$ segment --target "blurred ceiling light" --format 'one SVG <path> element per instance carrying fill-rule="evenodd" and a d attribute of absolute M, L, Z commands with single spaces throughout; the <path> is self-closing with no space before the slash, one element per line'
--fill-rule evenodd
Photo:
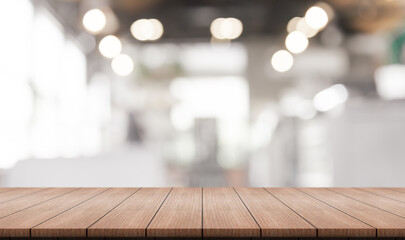
<path fill-rule="evenodd" d="M 300 53 L 304 51 L 308 46 L 308 40 L 306 36 L 301 32 L 297 31 L 292 31 L 294 32 L 289 33 L 286 39 L 285 44 L 288 50 L 293 53 Z"/>
<path fill-rule="evenodd" d="M 304 18 L 300 18 L 296 26 L 296 31 L 302 32 L 307 38 L 309 38 L 313 37 L 317 34 L 319 30 L 311 27 L 312 26 L 309 26 L 307 22 L 306 22 Z"/>
<path fill-rule="evenodd" d="M 83 18 L 83 25 L 87 31 L 89 31 L 91 33 L 96 34 L 103 30 L 106 24 L 106 17 L 104 13 L 99 9 L 93 9 L 86 12 L 86 13 Z"/>
<path fill-rule="evenodd" d="M 159 39 L 163 35 L 164 29 L 162 24 L 159 20 L 155 19 L 139 19 L 132 24 L 130 28 L 131 33 L 135 39 L 142 41 L 154 41 Z"/>
<path fill-rule="evenodd" d="M 293 18 L 288 22 L 287 27 L 287 32 L 289 33 L 297 30 L 297 25 L 301 18 L 299 17 L 295 17 Z"/>
<path fill-rule="evenodd" d="M 348 92 L 345 86 L 341 84 L 337 84 L 321 91 L 314 96 L 313 101 L 313 105 L 315 109 L 319 111 L 324 112 L 328 111 L 345 102 L 348 98 Z"/>
<path fill-rule="evenodd" d="M 330 21 L 335 18 L 335 13 L 332 7 L 332 6 L 325 2 L 319 2 L 314 5 L 321 8 L 327 13 L 328 17 L 328 21 Z"/>
<path fill-rule="evenodd" d="M 238 19 L 234 18 L 217 18 L 211 23 L 210 30 L 212 35 L 217 39 L 230 39 L 230 40 L 238 38 L 241 34 L 243 30 L 243 26 L 242 22 Z"/>
<path fill-rule="evenodd" d="M 395 64 L 393 65 L 383 66 L 378 68 L 375 72 L 375 80 L 378 94 L 384 99 L 390 100 L 397 99 L 405 99 L 405 65 Z"/>
<path fill-rule="evenodd" d="M 318 30 L 324 28 L 327 24 L 329 20 L 328 16 L 325 10 L 318 6 L 314 6 L 310 8 L 309 8 L 306 13 L 305 16 L 305 20 L 311 28 L 318 29 Z"/>
<path fill-rule="evenodd" d="M 294 31 L 299 31 L 301 32 L 308 38 L 314 37 L 318 32 L 318 30 L 313 28 L 308 25 L 304 18 L 297 17 L 293 17 L 289 22 L 287 26 L 287 31 L 290 33 Z"/>
<path fill-rule="evenodd" d="M 112 58 L 116 56 L 121 53 L 122 47 L 122 45 L 120 39 L 115 36 L 111 35 L 108 35 L 101 40 L 99 44 L 99 48 L 100 52 L 104 57 L 108 58 Z"/>
<path fill-rule="evenodd" d="M 126 76 L 130 74 L 133 71 L 134 65 L 133 61 L 128 55 L 124 54 L 120 54 L 113 59 L 111 65 L 113 70 L 117 75 L 122 76 Z"/>
<path fill-rule="evenodd" d="M 284 72 L 289 70 L 293 65 L 293 57 L 288 51 L 284 50 L 280 50 L 273 54 L 271 61 L 271 63 L 274 69 L 279 72 Z"/>

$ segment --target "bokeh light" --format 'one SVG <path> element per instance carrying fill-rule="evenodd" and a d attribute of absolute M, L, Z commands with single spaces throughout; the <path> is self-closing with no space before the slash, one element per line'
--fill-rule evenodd
<path fill-rule="evenodd" d="M 327 24 L 329 20 L 328 16 L 325 10 L 318 6 L 314 6 L 310 8 L 309 8 L 306 13 L 305 16 L 305 20 L 311 28 L 318 29 L 318 30 L 324 28 Z"/>
<path fill-rule="evenodd" d="M 234 18 L 217 18 L 211 23 L 210 30 L 212 35 L 217 39 L 230 39 L 230 40 L 238 38 L 242 33 L 243 31 L 243 26 L 242 22 L 238 19 Z"/>
<path fill-rule="evenodd" d="M 304 18 L 297 17 L 293 17 L 289 22 L 287 26 L 287 31 L 290 33 L 294 31 L 298 31 L 301 32 L 308 38 L 314 37 L 319 31 L 318 30 L 313 28 L 308 25 Z"/>
<path fill-rule="evenodd" d="M 336 84 L 334 85 L 321 91 L 314 96 L 313 101 L 313 105 L 315 109 L 319 111 L 324 112 L 328 111 L 345 102 L 348 98 L 348 92 L 345 86 L 341 84 Z"/>
<path fill-rule="evenodd" d="M 284 50 L 280 50 L 273 54 L 271 61 L 271 63 L 274 69 L 279 72 L 285 72 L 289 70 L 293 65 L 294 61 L 293 62 L 293 57 L 288 51 Z"/>
<path fill-rule="evenodd" d="M 113 70 L 117 75 L 122 76 L 126 76 L 130 74 L 133 71 L 134 65 L 133 61 L 128 55 L 124 54 L 120 54 L 113 59 L 111 65 Z"/>
<path fill-rule="evenodd" d="M 105 14 L 99 9 L 94 9 L 87 11 L 83 18 L 83 25 L 87 31 L 91 33 L 96 34 L 102 31 L 104 28 L 107 22 Z"/>
<path fill-rule="evenodd" d="M 134 38 L 140 41 L 154 41 L 159 39 L 163 35 L 164 29 L 162 24 L 159 20 L 155 19 L 139 19 L 132 24 L 130 30 Z"/>
<path fill-rule="evenodd" d="M 120 39 L 115 36 L 111 35 L 108 35 L 101 40 L 99 44 L 99 50 L 102 55 L 107 58 L 112 58 L 116 56 L 121 53 L 122 49 L 122 45 Z"/>
<path fill-rule="evenodd" d="M 298 31 L 294 31 L 290 33 L 289 33 L 286 39 L 285 43 L 286 47 L 290 52 L 295 53 L 300 53 L 304 51 L 308 46 L 308 40 L 307 38 L 302 32 Z"/>

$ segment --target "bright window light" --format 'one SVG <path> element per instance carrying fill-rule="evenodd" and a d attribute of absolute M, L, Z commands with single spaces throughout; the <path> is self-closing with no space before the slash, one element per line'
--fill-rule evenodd
<path fill-rule="evenodd" d="M 185 78 L 178 78 L 172 81 L 170 88 L 170 93 L 182 103 L 181 111 L 188 111 L 189 115 L 195 118 L 218 118 L 229 119 L 245 117 L 248 115 L 249 101 L 248 87 L 245 79 L 240 77 L 227 76 L 225 77 L 204 77 L 187 79 Z M 189 126 L 189 121 L 185 121 L 182 124 Z"/>

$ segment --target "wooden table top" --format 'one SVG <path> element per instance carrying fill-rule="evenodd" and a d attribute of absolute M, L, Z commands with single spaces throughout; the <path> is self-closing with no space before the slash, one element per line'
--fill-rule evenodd
<path fill-rule="evenodd" d="M 0 188 L 0 237 L 405 237 L 405 188 Z"/>

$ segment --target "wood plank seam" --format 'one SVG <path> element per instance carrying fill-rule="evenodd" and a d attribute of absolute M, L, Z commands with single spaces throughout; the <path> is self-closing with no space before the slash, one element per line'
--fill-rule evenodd
<path fill-rule="evenodd" d="M 10 216 L 17 213 L 25 210 L 36 206 L 38 205 L 54 199 L 58 197 L 60 197 L 66 194 L 79 190 L 81 188 L 76 188 L 78 189 L 73 189 L 73 190 L 54 197 L 50 198 L 46 200 L 33 205 L 19 210 L 17 211 L 4 216 L 0 217 L 0 219 Z"/>
<path fill-rule="evenodd" d="M 343 211 L 338 208 L 337 208 L 330 204 L 321 200 L 322 199 L 319 199 L 305 192 L 300 190 L 299 188 L 294 188 L 301 192 L 321 202 L 322 202 L 339 211 L 357 220 L 364 223 L 365 224 L 375 229 L 375 236 L 373 237 L 377 237 L 377 228 L 363 221 L 362 220 L 355 217 L 350 214 Z"/>
<path fill-rule="evenodd" d="M 99 193 L 73 206 L 59 213 L 44 221 L 36 225 L 31 227 L 30 230 L 30 239 L 32 236 L 32 229 L 48 221 L 53 218 L 54 218 L 59 215 L 61 215 L 61 214 L 70 210 L 75 207 L 80 205 L 80 204 L 84 203 L 89 200 L 107 191 L 112 188 L 110 188 L 106 189 L 106 190 Z M 80 188 L 76 190 L 82 189 Z"/>
<path fill-rule="evenodd" d="M 147 234 L 148 236 L 147 232 L 148 232 L 147 230 L 149 226 L 159 211 L 166 200 L 172 191 L 173 189 L 172 187 L 164 199 L 155 213 L 149 222 L 145 229 L 145 237 L 148 237 Z"/>
<path fill-rule="evenodd" d="M 135 192 L 131 194 L 126 198 L 114 207 L 111 209 L 105 214 L 98 219 L 89 226 L 86 229 L 86 237 L 88 237 L 88 229 L 92 226 L 99 221 L 108 214 L 115 209 L 120 205 L 127 200 L 132 196 L 138 192 L 138 191 L 142 189 L 143 188 L 140 188 L 135 191 Z"/>
<path fill-rule="evenodd" d="M 279 201 L 284 205 L 291 210 L 305 221 L 316 229 L 316 237 L 318 237 L 318 228 L 313 224 L 302 216 L 297 212 L 285 203 L 278 198 L 273 194 L 265 188 L 263 188 L 263 189 Z"/>
<path fill-rule="evenodd" d="M 236 191 L 234 187 L 233 188 L 233 189 L 243 204 L 246 208 L 249 213 L 258 226 L 259 227 L 260 237 L 262 237 L 262 228 L 254 217 L 250 210 L 247 206 L 243 200 L 240 196 L 238 192 Z"/>
<path fill-rule="evenodd" d="M 341 193 L 334 191 L 332 190 L 334 189 L 327 188 L 327 190 L 334 192 L 347 197 L 362 203 L 368 205 L 379 209 L 391 214 L 395 215 L 399 217 L 404 218 L 404 217 L 393 212 L 388 211 L 384 209 L 378 207 L 374 205 L 369 204 L 365 202 L 361 201 L 357 199 Z"/>
<path fill-rule="evenodd" d="M 371 191 L 367 191 L 367 189 L 358 188 L 354 188 L 359 190 L 361 191 L 369 193 L 380 196 L 381 197 L 382 197 L 392 200 L 399 202 L 404 203 L 405 201 L 401 201 L 390 197 L 379 194 Z M 388 189 L 386 189 L 392 191 L 394 190 Z M 404 192 L 399 192 L 402 193 Z M 396 190 L 395 192 L 397 192 Z"/>
<path fill-rule="evenodd" d="M 34 194 L 47 190 L 47 188 L 42 188 L 44 189 L 40 189 L 39 191 L 34 192 L 24 195 L 11 199 L 1 202 L 0 204 L 7 203 L 7 202 L 21 198 Z M 19 189 L 15 189 L 13 190 L 17 190 Z M 2 192 L 0 192 L 0 193 L 4 193 Z"/>

